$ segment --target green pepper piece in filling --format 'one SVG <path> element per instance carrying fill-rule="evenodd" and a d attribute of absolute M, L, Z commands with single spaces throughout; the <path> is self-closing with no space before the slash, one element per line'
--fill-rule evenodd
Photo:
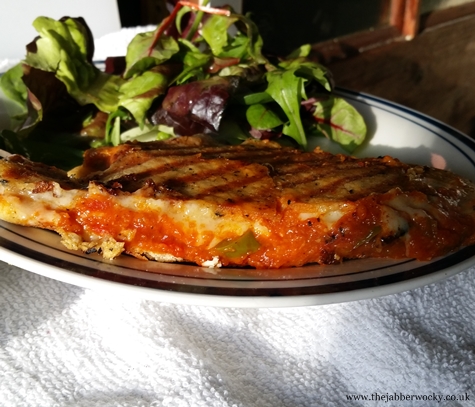
<path fill-rule="evenodd" d="M 253 253 L 259 249 L 260 245 L 256 239 L 252 231 L 248 230 L 242 236 L 235 238 L 231 238 L 223 240 L 214 247 L 220 255 L 230 259 L 239 257 Z"/>
<path fill-rule="evenodd" d="M 354 250 L 365 244 L 370 243 L 377 235 L 381 233 L 382 229 L 382 227 L 378 225 L 379 226 L 376 226 L 370 231 L 366 237 L 357 242 L 353 248 L 353 250 Z"/>

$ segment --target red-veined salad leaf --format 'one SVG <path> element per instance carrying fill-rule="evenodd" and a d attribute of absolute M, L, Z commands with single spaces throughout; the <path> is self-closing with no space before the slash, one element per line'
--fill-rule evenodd
<path fill-rule="evenodd" d="M 246 111 L 246 116 L 247 120 L 252 127 L 258 130 L 270 130 L 282 125 L 283 123 L 282 119 L 274 111 L 270 109 L 269 105 L 266 105 L 258 103 L 250 106 Z"/>
<path fill-rule="evenodd" d="M 342 98 L 331 96 L 323 100 L 314 104 L 314 109 L 313 116 L 315 120 L 317 132 L 334 141 L 341 145 L 344 149 L 351 153 L 364 141 L 367 130 L 365 122 L 355 108 Z"/>

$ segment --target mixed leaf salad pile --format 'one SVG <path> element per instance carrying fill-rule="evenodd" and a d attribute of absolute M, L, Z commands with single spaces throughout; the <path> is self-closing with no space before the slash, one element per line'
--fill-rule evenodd
<path fill-rule="evenodd" d="M 27 46 L 24 60 L 1 76 L 0 84 L 5 94 L 18 103 L 20 125 L 14 130 L 1 130 L 0 135 L 0 148 L 27 156 L 31 159 L 69 169 L 81 163 L 83 150 L 103 145 L 117 145 L 131 140 L 148 141 L 201 133 L 209 134 L 225 143 L 236 144 L 248 138 L 269 139 L 306 149 L 309 136 L 329 137 L 351 153 L 366 137 L 366 125 L 358 112 L 342 98 L 336 96 L 330 72 L 323 66 L 309 58 L 311 47 L 305 44 L 286 57 L 272 57 L 262 54 L 262 37 L 250 17 L 235 13 L 229 8 L 214 8 L 181 1 L 154 31 L 137 34 L 128 46 L 126 55 L 107 58 L 104 69 L 99 69 L 93 61 L 94 45 L 90 29 L 82 18 L 64 18 L 57 20 L 39 16 L 32 24 L 40 35 Z"/>

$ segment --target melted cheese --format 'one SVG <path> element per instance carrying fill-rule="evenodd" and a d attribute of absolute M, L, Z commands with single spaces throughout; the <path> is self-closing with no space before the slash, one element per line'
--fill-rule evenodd
<path fill-rule="evenodd" d="M 124 208 L 125 208 L 165 215 L 184 228 L 185 232 L 192 234 L 196 237 L 195 243 L 199 246 L 206 244 L 208 240 L 207 237 L 211 234 L 215 237 L 206 245 L 209 248 L 213 247 L 221 241 L 227 238 L 240 236 L 252 227 L 252 224 L 241 215 L 239 211 L 232 212 L 227 210 L 224 215 L 214 204 L 203 201 L 175 201 L 149 198 L 145 199 L 131 195 L 116 198 Z M 259 229 L 265 233 L 266 229 L 262 225 Z"/>
<path fill-rule="evenodd" d="M 50 190 L 43 192 L 35 193 L 34 190 L 26 188 L 21 189 L 13 186 L 3 187 L 0 193 L 0 204 L 2 207 L 2 216 L 5 220 L 22 225 L 29 226 L 37 226 L 39 222 L 43 227 L 50 228 L 54 227 L 60 223 L 62 216 L 60 211 L 65 211 L 69 208 L 73 207 L 74 203 L 81 191 L 77 190 L 65 190 L 61 188 L 59 184 L 55 182 Z M 8 196 L 8 202 L 2 203 L 2 196 Z"/>
<path fill-rule="evenodd" d="M 298 216 L 301 221 L 305 221 L 311 219 L 318 219 L 325 224 L 328 228 L 332 228 L 343 216 L 350 213 L 354 210 L 354 206 L 347 203 L 336 203 L 326 202 L 325 204 L 313 205 L 313 211 L 309 212 L 305 211 L 309 205 L 305 205 L 306 208 Z"/>

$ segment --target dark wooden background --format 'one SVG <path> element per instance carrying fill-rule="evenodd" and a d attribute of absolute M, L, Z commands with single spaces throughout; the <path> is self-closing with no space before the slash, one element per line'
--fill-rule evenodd
<path fill-rule="evenodd" d="M 424 30 L 412 41 L 398 41 L 341 61 L 332 62 L 327 65 L 333 73 L 337 85 L 358 91 L 369 93 L 395 102 L 417 110 L 452 126 L 470 136 L 475 138 L 475 15 L 472 14 L 438 26 Z"/>

